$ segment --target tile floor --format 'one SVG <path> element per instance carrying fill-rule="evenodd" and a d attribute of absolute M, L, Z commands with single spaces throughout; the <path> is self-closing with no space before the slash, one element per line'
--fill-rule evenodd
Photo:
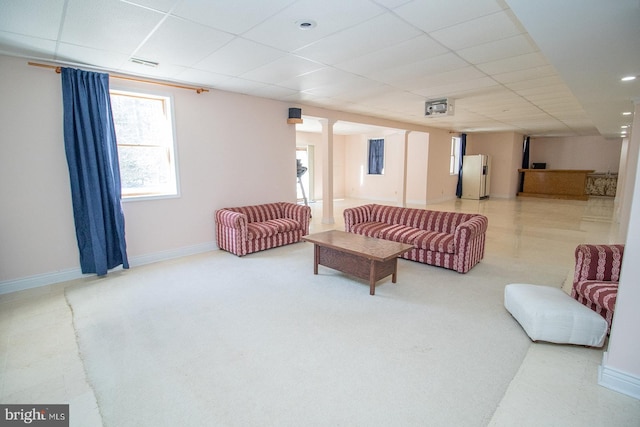
<path fill-rule="evenodd" d="M 91 387 L 87 384 L 76 344 L 71 312 L 64 297 L 65 282 L 0 296 L 0 403 L 70 403 L 72 426 L 102 426 L 99 408 Z M 537 343 L 532 346 L 491 421 L 489 426 L 606 426 L 640 426 L 640 401 L 597 385 L 597 371 L 602 359 L 603 350 L 579 347 Z M 489 217 L 489 231 L 487 235 L 487 254 L 512 257 L 514 262 L 534 261 L 561 274 L 569 274 L 573 264 L 573 249 L 580 242 L 618 243 L 616 224 L 611 220 L 614 208 L 612 199 L 596 198 L 586 202 L 523 198 L 514 200 L 490 199 L 480 201 L 454 200 L 428 206 L 429 209 L 454 210 L 483 213 Z M 334 224 L 323 224 L 322 203 L 311 203 L 313 215 L 311 232 L 343 227 L 341 213 L 344 207 L 366 203 L 360 200 L 337 200 L 334 204 L 335 211 Z"/>

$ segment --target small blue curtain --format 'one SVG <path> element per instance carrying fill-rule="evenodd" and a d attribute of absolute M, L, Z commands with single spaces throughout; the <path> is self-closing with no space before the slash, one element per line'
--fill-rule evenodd
<path fill-rule="evenodd" d="M 523 151 L 522 166 L 521 164 L 522 169 L 529 169 L 530 143 L 530 137 L 525 135 L 523 142 Z M 523 192 L 524 188 L 524 172 L 521 172 L 520 175 L 519 192 Z"/>
<path fill-rule="evenodd" d="M 460 139 L 460 151 L 459 155 L 458 178 L 456 191 L 457 198 L 461 198 L 463 191 L 462 185 L 463 171 L 463 159 L 465 155 L 466 151 L 466 134 L 462 132 Z"/>
<path fill-rule="evenodd" d="M 383 169 L 384 165 L 384 139 L 370 139 L 369 142 L 369 167 L 368 174 L 382 174 Z"/>
<path fill-rule="evenodd" d="M 116 138 L 110 99 L 108 74 L 83 71 L 69 68 L 62 68 L 63 122 L 65 149 L 70 177 L 73 211 L 82 273 L 95 273 L 100 276 L 107 274 L 107 270 L 122 264 L 124 269 L 129 267 L 126 251 L 124 215 L 122 210 L 120 177 Z"/>

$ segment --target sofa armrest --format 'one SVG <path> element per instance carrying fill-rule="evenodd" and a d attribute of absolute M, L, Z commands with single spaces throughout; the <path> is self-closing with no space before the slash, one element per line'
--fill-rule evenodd
<path fill-rule="evenodd" d="M 482 215 L 478 215 L 458 225 L 455 230 L 454 236 L 454 240 L 457 250 L 466 244 L 464 243 L 471 241 L 480 235 L 484 235 L 488 227 L 488 218 Z"/>
<path fill-rule="evenodd" d="M 225 250 L 239 256 L 243 256 L 247 254 L 247 245 L 248 235 L 247 224 L 248 220 L 246 214 L 225 209 L 215 210 L 216 234 L 216 241 L 218 248 Z"/>
<path fill-rule="evenodd" d="M 486 232 L 488 225 L 488 217 L 481 215 L 477 215 L 458 225 L 455 230 L 454 236 L 455 254 L 454 269 L 460 273 L 466 273 L 484 257 L 484 253 L 486 236 Z"/>
<path fill-rule="evenodd" d="M 309 226 L 311 214 L 311 207 L 287 202 L 281 202 L 281 205 L 284 218 L 296 220 L 302 225 L 303 235 L 309 234 Z"/>
<path fill-rule="evenodd" d="M 220 209 L 215 212 L 215 217 L 216 223 L 222 226 L 237 229 L 246 229 L 247 221 L 247 217 L 245 214 L 225 209 Z"/>
<path fill-rule="evenodd" d="M 359 223 L 371 221 L 372 211 L 373 204 L 369 204 L 356 207 L 344 209 L 343 214 L 345 225 L 345 232 L 352 232 L 353 226 Z"/>

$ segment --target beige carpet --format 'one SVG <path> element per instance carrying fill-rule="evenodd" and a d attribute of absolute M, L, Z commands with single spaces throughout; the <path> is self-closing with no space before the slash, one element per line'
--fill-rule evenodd
<path fill-rule="evenodd" d="M 466 275 L 401 259 L 397 284 L 388 278 L 378 283 L 375 297 L 368 294 L 368 284 L 321 266 L 319 276 L 313 276 L 313 245 L 301 243 L 238 258 L 222 250 L 110 274 L 107 278 L 67 288 L 67 299 L 72 309 L 81 356 L 106 426 L 486 426 L 526 353 L 531 342 L 503 306 L 504 285 L 514 282 L 562 285 L 565 273 L 539 271 L 531 278 L 531 266 L 488 256 Z"/>

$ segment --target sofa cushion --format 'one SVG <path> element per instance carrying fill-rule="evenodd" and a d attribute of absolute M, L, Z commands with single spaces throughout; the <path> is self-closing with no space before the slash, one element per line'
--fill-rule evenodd
<path fill-rule="evenodd" d="M 574 289 L 577 293 L 589 302 L 604 309 L 614 311 L 616 302 L 618 289 L 618 282 L 587 281 L 577 282 Z"/>
<path fill-rule="evenodd" d="M 452 234 L 429 231 L 426 231 L 416 237 L 413 243 L 417 248 L 431 251 L 451 253 L 455 253 L 454 235 Z"/>
<path fill-rule="evenodd" d="M 413 244 L 417 237 L 427 232 L 422 230 L 402 225 L 391 225 L 379 230 L 377 237 L 382 239 L 389 240 L 397 242 L 409 244 Z"/>
<path fill-rule="evenodd" d="M 278 219 L 274 219 L 263 222 L 267 224 L 267 225 L 276 227 L 278 232 L 287 232 L 295 230 L 302 229 L 300 222 L 295 220 L 286 218 L 280 218 Z"/>
<path fill-rule="evenodd" d="M 278 227 L 274 224 L 267 222 L 251 222 L 247 224 L 247 239 L 249 240 L 263 238 L 267 237 L 272 236 L 278 233 Z"/>
<path fill-rule="evenodd" d="M 389 223 L 379 222 L 363 222 L 365 223 L 360 223 L 353 225 L 352 232 L 363 235 L 371 237 L 378 237 L 380 230 L 390 227 Z"/>

